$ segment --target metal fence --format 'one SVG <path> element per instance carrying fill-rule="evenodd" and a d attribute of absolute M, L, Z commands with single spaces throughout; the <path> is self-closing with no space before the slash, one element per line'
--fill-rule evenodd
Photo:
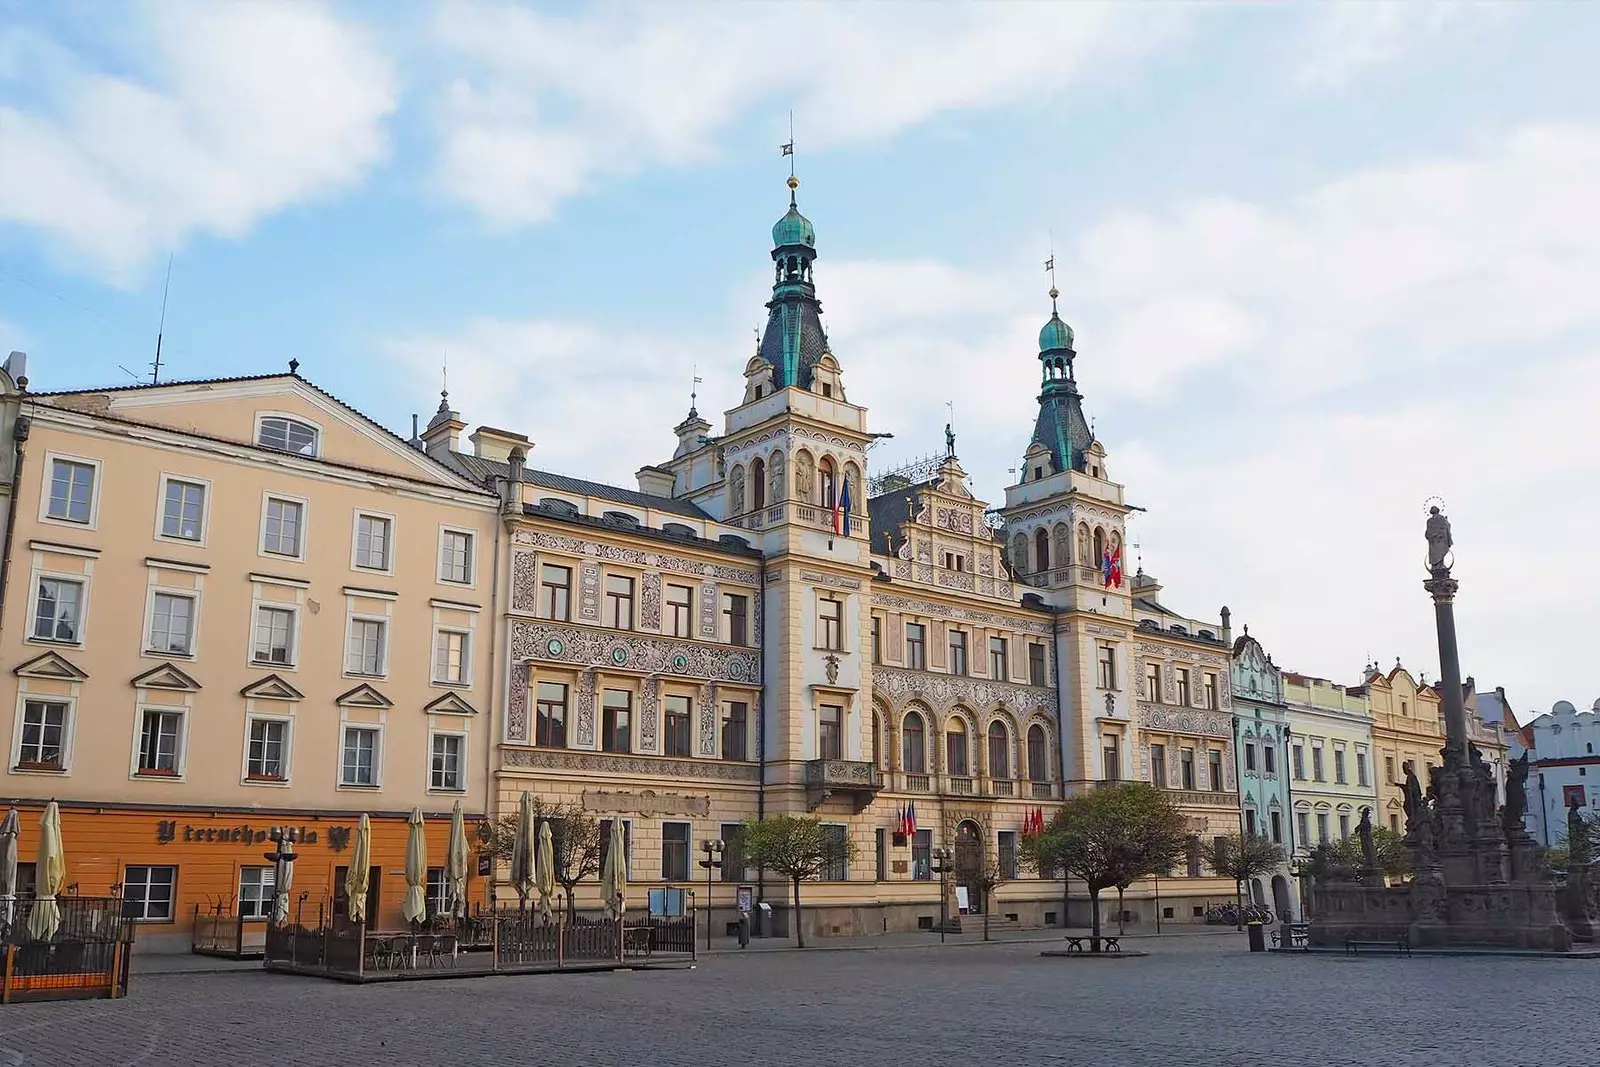
<path fill-rule="evenodd" d="M 0 925 L 0 1003 L 29 1000 L 122 996 L 127 990 L 134 924 L 123 916 L 121 898 L 65 896 L 56 899 L 62 920 L 52 937 L 46 940 L 35 939 L 27 927 L 39 903 L 35 898 L 20 898 L 13 903 L 11 921 Z"/>

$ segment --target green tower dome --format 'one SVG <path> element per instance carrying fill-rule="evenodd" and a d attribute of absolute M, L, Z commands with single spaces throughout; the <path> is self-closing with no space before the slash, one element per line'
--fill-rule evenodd
<path fill-rule="evenodd" d="M 1074 332 L 1053 309 L 1051 318 L 1039 332 L 1039 348 L 1041 352 L 1071 349 L 1074 341 Z"/>
<path fill-rule="evenodd" d="M 815 249 L 815 233 L 812 223 L 798 211 L 794 191 L 798 185 L 798 180 L 791 177 L 789 181 L 791 192 L 791 201 L 788 212 L 775 224 L 772 230 L 773 243 L 775 248 L 798 246 Z"/>

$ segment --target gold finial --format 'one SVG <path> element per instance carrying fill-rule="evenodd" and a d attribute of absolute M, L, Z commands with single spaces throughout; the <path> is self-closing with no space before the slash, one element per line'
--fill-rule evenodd
<path fill-rule="evenodd" d="M 1059 297 L 1059 291 L 1053 284 L 1048 293 L 1053 302 Z"/>
<path fill-rule="evenodd" d="M 787 180 L 787 185 L 791 190 L 795 190 L 800 183 L 798 178 L 792 175 Z"/>

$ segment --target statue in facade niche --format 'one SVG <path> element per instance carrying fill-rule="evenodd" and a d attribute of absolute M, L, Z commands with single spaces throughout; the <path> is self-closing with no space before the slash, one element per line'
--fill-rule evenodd
<path fill-rule="evenodd" d="M 1428 544 L 1428 565 L 1431 571 L 1444 567 L 1445 559 L 1453 545 L 1450 522 L 1437 506 L 1432 506 L 1430 510 L 1424 534 Z"/>
<path fill-rule="evenodd" d="M 1089 531 L 1086 525 L 1079 524 L 1078 533 L 1078 551 L 1077 558 L 1081 566 L 1099 566 L 1099 561 L 1093 558 L 1091 550 L 1091 540 Z"/>
<path fill-rule="evenodd" d="M 814 467 L 814 463 L 809 452 L 801 451 L 796 457 L 796 468 L 794 474 L 794 490 L 796 499 L 803 503 L 810 502 L 812 490 Z"/>
<path fill-rule="evenodd" d="M 731 515 L 736 516 L 743 515 L 745 511 L 745 473 L 743 467 L 736 467 L 730 477 L 730 487 Z"/>

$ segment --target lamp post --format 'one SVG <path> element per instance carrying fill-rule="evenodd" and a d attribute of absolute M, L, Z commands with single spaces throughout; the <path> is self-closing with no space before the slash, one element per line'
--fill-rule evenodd
<path fill-rule="evenodd" d="M 720 839 L 701 842 L 701 848 L 706 857 L 699 862 L 699 866 L 707 870 L 707 897 L 706 901 L 707 921 L 707 947 L 709 951 L 712 947 L 713 926 L 712 911 L 712 891 L 714 872 L 723 867 L 722 855 L 725 849 L 725 842 Z"/>
<path fill-rule="evenodd" d="M 941 904 L 940 939 L 943 944 L 946 938 L 947 915 L 948 907 L 947 898 L 948 894 L 947 877 L 952 868 L 953 851 L 946 847 L 939 847 L 931 851 L 931 871 L 939 876 Z"/>
<path fill-rule="evenodd" d="M 285 876 L 289 864 L 293 863 L 296 858 L 292 831 L 284 827 L 273 827 L 269 833 L 269 837 L 275 844 L 274 850 L 263 854 L 265 859 L 274 864 L 274 894 L 268 919 L 271 924 L 277 923 L 280 910 L 278 906 L 279 896 L 284 898 L 283 914 L 286 922 L 287 918 L 287 891 L 285 887 Z"/>

